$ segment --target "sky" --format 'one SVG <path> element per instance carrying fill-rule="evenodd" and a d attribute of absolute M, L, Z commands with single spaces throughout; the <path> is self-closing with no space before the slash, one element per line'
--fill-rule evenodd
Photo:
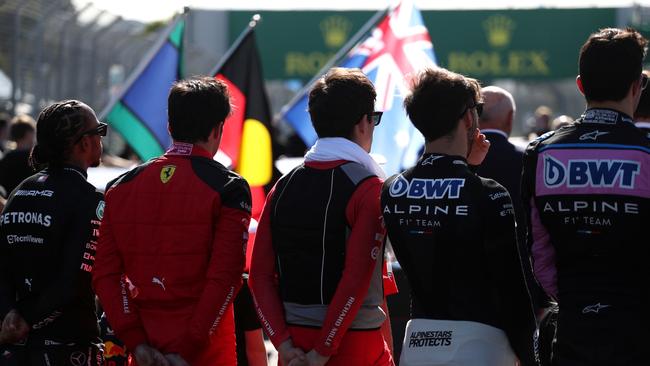
<path fill-rule="evenodd" d="M 392 0 L 304 0 L 300 1 L 294 0 L 92 0 L 94 10 L 104 10 L 108 13 L 128 19 L 146 22 L 169 19 L 175 12 L 182 12 L 184 5 L 193 8 L 223 10 L 303 10 L 312 9 L 349 10 L 363 10 L 383 8 L 392 3 Z M 634 4 L 641 4 L 645 6 L 650 6 L 650 0 L 633 1 L 623 0 L 472 0 L 441 1 L 426 0 L 415 0 L 416 5 L 421 9 L 465 9 L 532 8 L 546 7 L 551 8 L 617 7 L 630 6 Z M 72 0 L 77 7 L 81 7 L 91 1 L 88 0 Z"/>

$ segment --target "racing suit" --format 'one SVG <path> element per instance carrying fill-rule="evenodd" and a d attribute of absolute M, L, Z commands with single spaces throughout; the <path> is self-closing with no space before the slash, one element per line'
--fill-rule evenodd
<path fill-rule="evenodd" d="M 91 272 L 94 262 L 97 235 L 104 209 L 103 195 L 86 181 L 86 172 L 71 165 L 58 168 L 49 168 L 26 179 L 12 193 L 0 219 L 0 317 L 4 317 L 10 309 L 16 309 L 31 327 L 26 342 L 11 347 L 0 358 L 8 364 L 25 365 L 47 365 L 81 361 L 85 365 L 100 365 L 99 332 L 95 310 L 95 297 L 91 287 Z"/>
<path fill-rule="evenodd" d="M 383 302 L 382 275 L 384 230 L 381 224 L 379 205 L 380 179 L 360 164 L 353 162 L 336 160 L 306 162 L 280 179 L 268 196 L 258 228 L 253 253 L 249 282 L 262 325 L 276 348 L 291 336 L 294 345 L 306 351 L 315 350 L 321 355 L 331 356 L 327 365 L 392 365 L 392 358 L 382 335 L 380 328 L 386 317 L 380 307 Z"/>
<path fill-rule="evenodd" d="M 470 321 L 492 326 L 505 332 L 510 345 L 524 366 L 534 364 L 534 346 L 535 320 L 530 298 L 524 279 L 517 245 L 513 206 L 508 191 L 493 180 L 480 177 L 472 173 L 463 157 L 438 154 L 424 154 L 414 167 L 387 179 L 382 188 L 381 205 L 388 236 L 411 287 L 411 317 L 415 319 Z M 433 352 L 446 344 L 438 342 L 423 343 Z M 404 346 L 422 347 L 417 341 Z M 405 337 L 417 337 L 416 333 Z"/>
<path fill-rule="evenodd" d="M 529 145 L 525 154 L 522 187 L 523 200 L 529 217 L 529 244 L 531 248 L 535 275 L 547 293 L 559 302 L 557 337 L 556 365 L 646 365 L 648 358 L 647 346 L 650 340 L 650 318 L 647 311 L 649 269 L 647 263 L 648 253 L 647 226 L 650 222 L 650 143 L 646 133 L 635 127 L 629 116 L 611 109 L 589 109 L 575 123 L 540 137 Z"/>
<path fill-rule="evenodd" d="M 101 229 L 93 278 L 93 283 L 114 333 L 131 351 L 144 342 L 164 353 L 178 353 L 192 365 L 236 365 L 234 325 L 232 303 L 240 286 L 245 257 L 244 250 L 248 232 L 251 204 L 250 191 L 246 181 L 214 160 L 209 152 L 196 145 L 176 142 L 163 156 L 152 160 L 123 175 L 109 185 L 106 195 L 106 212 Z"/>

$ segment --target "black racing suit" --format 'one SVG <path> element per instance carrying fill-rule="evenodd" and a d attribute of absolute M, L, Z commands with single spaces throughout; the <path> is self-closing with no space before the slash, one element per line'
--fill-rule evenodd
<path fill-rule="evenodd" d="M 412 290 L 412 318 L 473 321 L 496 327 L 505 332 L 512 348 L 524 365 L 535 364 L 534 349 L 535 319 L 529 294 L 525 284 L 517 247 L 513 205 L 507 190 L 493 180 L 479 177 L 470 170 L 462 157 L 426 153 L 414 167 L 388 179 L 382 189 L 382 209 L 389 237 L 398 260 L 406 275 Z"/>
<path fill-rule="evenodd" d="M 91 287 L 91 271 L 93 267 L 97 234 L 104 208 L 103 195 L 86 181 L 86 172 L 71 166 L 65 166 L 57 169 L 47 169 L 28 178 L 13 191 L 0 218 L 0 316 L 4 318 L 9 310 L 16 309 L 31 327 L 26 342 L 10 347 L 10 352 L 0 359 L 8 364 L 31 365 L 57 365 L 63 360 L 73 363 L 83 360 L 83 365 L 97 365 L 101 354 L 95 344 L 99 343 L 99 332 L 95 310 L 95 297 Z"/>
<path fill-rule="evenodd" d="M 535 275 L 547 293 L 558 300 L 559 308 L 555 362 L 560 365 L 644 365 L 649 364 L 650 324 L 648 283 L 650 279 L 648 226 L 650 222 L 650 141 L 646 133 L 635 127 L 630 117 L 610 109 L 590 109 L 575 123 L 543 136 L 530 144 L 525 154 L 522 187 L 523 200 L 529 217 L 529 234 L 528 243 L 531 248 Z"/>

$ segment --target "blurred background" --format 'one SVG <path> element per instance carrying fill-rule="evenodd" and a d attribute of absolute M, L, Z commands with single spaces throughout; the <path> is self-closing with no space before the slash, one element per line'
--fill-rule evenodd
<path fill-rule="evenodd" d="M 276 115 L 301 87 L 312 78 L 339 48 L 380 9 L 389 3 L 384 1 L 355 1 L 354 5 L 341 1 L 310 1 L 300 5 L 303 9 L 289 9 L 289 2 L 211 1 L 164 1 L 5 0 L 0 2 L 0 109 L 13 114 L 25 113 L 36 117 L 42 107 L 56 100 L 75 98 L 85 101 L 99 113 L 148 51 L 174 15 L 183 11 L 183 5 L 191 6 L 185 33 L 184 63 L 187 75 L 209 73 L 255 12 L 263 16 L 257 36 L 272 113 Z M 517 8 L 505 1 L 490 2 L 490 9 L 478 1 L 458 1 L 442 6 L 430 1 L 416 1 L 432 40 L 437 64 L 443 67 L 479 79 L 483 85 L 496 84 L 512 92 L 518 106 L 513 136 L 526 134 L 531 128 L 535 111 L 541 105 L 547 106 L 552 118 L 563 114 L 577 119 L 585 105 L 574 84 L 579 47 L 591 32 L 606 26 L 633 26 L 647 35 L 650 30 L 650 11 L 643 3 L 619 1 L 539 1 L 517 1 Z M 275 120 L 284 141 L 291 137 L 291 129 Z M 115 137 L 109 141 L 108 149 L 115 153 L 124 148 Z"/>

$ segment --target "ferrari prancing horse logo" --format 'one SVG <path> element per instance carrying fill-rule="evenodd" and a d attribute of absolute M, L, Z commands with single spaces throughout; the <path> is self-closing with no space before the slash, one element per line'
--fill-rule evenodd
<path fill-rule="evenodd" d="M 175 171 L 176 167 L 175 165 L 166 165 L 161 169 L 160 176 L 161 182 L 165 184 L 166 183 L 171 179 Z"/>

